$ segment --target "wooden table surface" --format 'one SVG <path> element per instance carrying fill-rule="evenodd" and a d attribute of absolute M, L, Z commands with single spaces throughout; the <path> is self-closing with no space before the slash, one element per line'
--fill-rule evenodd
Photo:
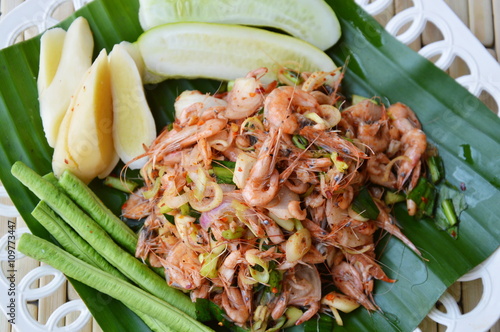
<path fill-rule="evenodd" d="M 500 19 L 495 22 L 494 17 L 500 17 L 500 0 L 445 0 L 449 5 L 497 60 L 500 60 Z M 77 294 L 69 283 L 65 283 L 57 293 L 49 298 L 42 299 L 36 303 L 29 304 L 30 311 L 41 323 L 45 323 L 52 312 L 59 306 L 69 300 L 79 298 Z M 463 283 L 457 283 L 451 286 L 449 290 L 456 299 L 464 313 L 470 311 L 478 302 L 482 293 L 482 284 L 480 280 Z M 412 0 L 394 0 L 393 5 L 375 18 L 384 25 L 393 16 L 400 11 L 413 5 Z M 421 38 L 409 46 L 416 50 L 429 43 L 441 38 L 439 31 L 432 26 L 428 26 Z M 17 268 L 19 281 L 29 271 L 41 263 L 29 258 L 23 258 Z M 453 77 L 458 77 L 467 73 L 468 69 L 464 63 L 458 60 L 449 68 L 449 74 Z M 446 327 L 440 326 L 431 320 L 426 318 L 419 327 L 424 332 L 445 331 Z M 23 2 L 23 0 L 0 0 L 0 16 L 8 12 L 13 8 Z M 73 11 L 72 3 L 69 1 L 64 3 L 56 11 L 55 18 L 61 19 Z M 493 99 L 488 94 L 484 94 L 479 97 L 493 112 L 498 113 L 498 107 Z M 81 332 L 95 332 L 102 331 L 95 321 L 91 319 Z M 0 332 L 11 332 L 12 328 L 1 313 L 0 316 Z M 0 236 L 7 233 L 7 218 L 1 217 L 0 222 Z M 37 34 L 37 30 L 29 29 L 24 34 L 24 38 L 29 38 Z M 18 229 L 26 226 L 21 218 L 14 218 Z M 500 332 L 500 319 L 489 331 L 494 332 Z M 39 285 L 33 286 L 41 286 L 48 283 L 50 278 L 38 280 Z M 68 323 L 76 318 L 68 315 L 65 319 Z"/>

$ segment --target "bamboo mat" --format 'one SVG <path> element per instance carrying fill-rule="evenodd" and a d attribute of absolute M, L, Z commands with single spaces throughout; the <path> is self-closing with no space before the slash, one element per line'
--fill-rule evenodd
<path fill-rule="evenodd" d="M 500 20 L 494 17 L 500 17 L 500 0 L 445 0 L 449 5 L 497 60 L 500 60 Z M 51 313 L 59 306 L 67 301 L 78 298 L 77 294 L 69 283 L 65 283 L 56 294 L 49 298 L 45 298 L 29 305 L 29 310 L 42 324 L 46 322 Z M 449 292 L 455 297 L 464 314 L 473 309 L 480 299 L 482 292 L 482 284 L 480 280 L 463 283 L 457 283 L 451 286 Z M 394 0 L 393 5 L 375 18 L 384 25 L 395 14 L 413 5 L 412 0 Z M 434 27 L 429 25 L 420 39 L 411 44 L 410 47 L 416 50 L 431 42 L 441 39 L 440 32 Z M 29 258 L 23 258 L 16 267 L 18 271 L 18 281 L 29 271 L 41 263 Z M 449 69 L 449 74 L 455 78 L 468 73 L 467 67 L 461 60 L 457 60 Z M 423 332 L 437 332 L 445 331 L 446 327 L 440 326 L 426 317 L 420 326 Z M 15 221 L 17 229 L 26 226 L 21 218 L 2 218 L 0 220 L 0 236 L 7 233 L 8 220 Z M 61 19 L 73 11 L 72 3 L 69 1 L 62 4 L 56 11 L 54 15 L 55 19 Z M 0 16 L 8 12 L 24 0 L 0 0 Z M 489 94 L 484 94 L 479 97 L 493 112 L 497 113 L 499 108 Z M 81 332 L 98 332 L 102 331 L 95 320 L 90 320 Z M 4 316 L 0 313 L 0 332 L 9 332 L 13 331 Z M 50 281 L 50 277 L 38 280 L 34 287 L 39 287 L 46 284 Z M 77 317 L 69 314 L 61 324 L 67 325 Z M 25 32 L 23 38 L 30 38 L 38 33 L 32 29 Z M 488 331 L 493 332 L 500 332 L 500 320 Z M 7 269 L 3 265 L 1 269 Z"/>

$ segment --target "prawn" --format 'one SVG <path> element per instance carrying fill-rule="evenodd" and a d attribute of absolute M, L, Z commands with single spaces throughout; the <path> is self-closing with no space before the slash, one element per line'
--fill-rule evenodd
<path fill-rule="evenodd" d="M 298 130 L 299 126 L 298 120 L 294 113 L 296 111 L 300 113 L 307 111 L 313 111 L 320 112 L 320 108 L 318 103 L 315 98 L 306 92 L 291 86 L 283 86 L 275 89 L 267 96 L 264 102 L 264 118 L 268 121 L 270 128 L 278 129 L 279 128 L 286 134 L 293 134 Z"/>
<path fill-rule="evenodd" d="M 231 320 L 238 324 L 242 326 L 246 323 L 250 316 L 250 312 L 246 306 L 244 302 L 242 294 L 240 290 L 236 287 L 229 287 L 231 286 L 223 288 L 225 290 L 222 294 L 222 306 L 227 314 Z"/>
<path fill-rule="evenodd" d="M 162 134 L 155 140 L 146 154 L 154 156 L 155 161 L 161 161 L 166 154 L 194 145 L 201 139 L 210 137 L 218 133 L 223 130 L 227 123 L 227 120 L 223 119 L 211 119 L 201 124 L 192 125 L 181 128 L 175 128 L 170 131 L 165 130 L 163 134 Z"/>
<path fill-rule="evenodd" d="M 407 106 L 401 103 L 395 103 L 390 106 L 387 111 L 391 124 L 398 130 L 401 135 L 413 129 L 421 129 L 421 125 L 418 119 L 413 111 Z"/>
<path fill-rule="evenodd" d="M 370 158 L 367 163 L 367 167 L 366 168 L 370 181 L 376 184 L 381 185 L 388 188 L 396 189 L 396 178 L 394 174 L 390 170 L 389 163 L 390 165 L 390 159 L 383 153 L 378 153 Z"/>
<path fill-rule="evenodd" d="M 339 264 L 333 267 L 332 271 L 332 275 L 333 279 L 335 285 L 341 292 L 350 297 L 370 311 L 375 311 L 379 308 L 374 304 L 373 299 L 365 294 L 363 284 L 362 278 L 358 270 L 348 263 L 344 261 Z"/>
<path fill-rule="evenodd" d="M 198 254 L 180 240 L 162 261 L 162 264 L 165 269 L 165 272 L 168 285 L 177 288 L 184 290 L 190 290 L 195 289 L 201 286 L 204 278 L 200 275 L 201 264 L 198 258 Z"/>
<path fill-rule="evenodd" d="M 295 325 L 299 325 L 310 319 L 319 311 L 321 296 L 321 280 L 318 271 L 314 265 L 296 265 L 293 270 L 293 274 L 288 276 L 285 281 L 285 291 L 290 293 L 288 305 L 295 305 L 309 307 L 296 322 Z"/>
<path fill-rule="evenodd" d="M 420 166 L 421 162 L 420 160 L 427 148 L 427 142 L 425 133 L 421 130 L 415 128 L 404 134 L 401 139 L 403 154 L 403 158 L 400 163 L 397 174 L 397 188 L 401 190 L 413 171 L 414 175 L 410 184 L 410 188 L 413 188 L 416 184 L 420 175 Z"/>
<path fill-rule="evenodd" d="M 393 217 L 388 213 L 385 206 L 378 200 L 374 200 L 379 210 L 379 214 L 377 218 L 376 223 L 378 227 L 383 229 L 389 233 L 395 236 L 400 240 L 413 251 L 418 255 L 421 256 L 421 253 L 411 241 L 402 233 L 400 229 L 396 224 Z"/>
<path fill-rule="evenodd" d="M 366 99 L 352 106 L 345 111 L 346 112 L 345 117 L 357 131 L 356 136 L 361 142 L 365 144 L 374 152 L 382 152 L 386 150 L 390 142 L 387 113 L 384 106 L 376 104 L 372 99 Z"/>
<path fill-rule="evenodd" d="M 331 153 L 332 152 L 336 152 L 345 157 L 357 160 L 362 159 L 368 159 L 367 155 L 357 147 L 351 142 L 341 137 L 335 132 L 329 132 L 321 130 L 316 130 L 309 126 L 307 126 L 300 130 L 300 134 L 310 141 L 326 150 Z"/>
<path fill-rule="evenodd" d="M 263 144 L 259 152 L 257 160 L 251 170 L 248 178 L 242 191 L 242 196 L 247 203 L 252 206 L 263 206 L 267 204 L 275 197 L 279 190 L 279 173 L 275 167 L 278 155 L 279 141 L 281 134 L 280 130 L 273 130 Z"/>
<path fill-rule="evenodd" d="M 256 112 L 262 106 L 264 99 L 263 93 L 264 89 L 259 79 L 267 73 L 267 68 L 259 68 L 249 73 L 243 78 L 239 78 L 234 81 L 234 85 L 230 92 L 228 93 L 227 98 L 228 103 L 223 116 L 228 119 L 235 120 L 247 118 Z"/>

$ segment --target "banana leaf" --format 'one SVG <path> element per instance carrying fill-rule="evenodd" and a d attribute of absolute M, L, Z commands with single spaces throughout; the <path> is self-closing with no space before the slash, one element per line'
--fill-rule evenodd
<path fill-rule="evenodd" d="M 395 238 L 386 237 L 379 259 L 389 277 L 399 280 L 393 284 L 379 282 L 375 284 L 375 300 L 381 308 L 380 312 L 369 313 L 362 308 L 344 316 L 344 327 L 335 327 L 335 331 L 413 331 L 446 289 L 462 275 L 483 261 L 500 246 L 500 164 L 496 159 L 500 152 L 500 120 L 482 103 L 434 65 L 394 39 L 372 18 L 352 1 L 338 0 L 327 0 L 339 17 L 343 35 L 337 45 L 327 51 L 338 65 L 348 64 L 342 88 L 346 95 L 379 96 L 388 103 L 400 101 L 412 107 L 422 123 L 430 141 L 437 147 L 444 160 L 447 181 L 463 189 L 468 207 L 460 216 L 459 236 L 456 240 L 437 228 L 432 220 L 417 220 L 408 216 L 402 206 L 396 209 L 397 219 L 406 235 L 422 252 L 424 258 L 418 257 Z M 51 236 L 30 214 L 37 201 L 36 197 L 10 175 L 10 168 L 15 161 L 21 160 L 41 174 L 50 173 L 52 150 L 46 143 L 39 115 L 36 85 L 40 45 L 38 37 L 0 51 L 0 179 L 33 233 L 51 241 Z M 60 24 L 65 29 L 77 15 L 88 19 L 95 38 L 95 54 L 105 47 L 109 52 L 113 45 L 123 40 L 134 42 L 142 31 L 138 21 L 138 0 L 95 0 Z M 82 284 L 72 280 L 76 289 L 104 331 L 151 331 L 137 317 L 121 303 Z M 159 130 L 172 119 L 174 98 L 184 89 L 196 89 L 206 92 L 215 92 L 220 83 L 208 80 L 170 80 L 160 84 L 147 86 L 147 95 Z M 125 197 L 106 187 L 98 180 L 91 183 L 92 188 L 117 214 Z"/>

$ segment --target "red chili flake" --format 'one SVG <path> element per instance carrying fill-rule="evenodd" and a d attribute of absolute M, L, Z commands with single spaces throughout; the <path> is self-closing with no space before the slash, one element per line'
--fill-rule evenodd
<path fill-rule="evenodd" d="M 421 200 L 425 203 L 427 203 L 428 202 L 428 198 L 426 197 L 421 197 Z"/>
<path fill-rule="evenodd" d="M 69 161 L 66 159 L 64 159 L 64 162 L 67 164 L 69 164 Z"/>
<path fill-rule="evenodd" d="M 461 182 L 460 184 L 460 188 L 463 192 L 464 191 L 466 190 L 466 186 L 465 183 Z"/>
<path fill-rule="evenodd" d="M 239 166 L 237 171 L 239 172 L 242 172 L 244 170 L 240 167 Z"/>
<path fill-rule="evenodd" d="M 339 161 L 343 162 L 344 160 L 344 158 L 342 156 L 338 155 L 337 154 L 336 160 Z"/>
<path fill-rule="evenodd" d="M 271 290 L 271 292 L 275 294 L 278 293 L 278 289 L 275 287 L 274 286 Z"/>
<path fill-rule="evenodd" d="M 88 231 L 92 234 L 94 232 L 92 231 Z"/>
<path fill-rule="evenodd" d="M 255 91 L 254 93 L 249 93 L 250 98 L 251 97 L 254 97 L 256 95 Z"/>
<path fill-rule="evenodd" d="M 262 87 L 260 87 L 256 89 L 255 92 L 258 93 L 264 93 L 265 91 L 266 90 Z"/>

